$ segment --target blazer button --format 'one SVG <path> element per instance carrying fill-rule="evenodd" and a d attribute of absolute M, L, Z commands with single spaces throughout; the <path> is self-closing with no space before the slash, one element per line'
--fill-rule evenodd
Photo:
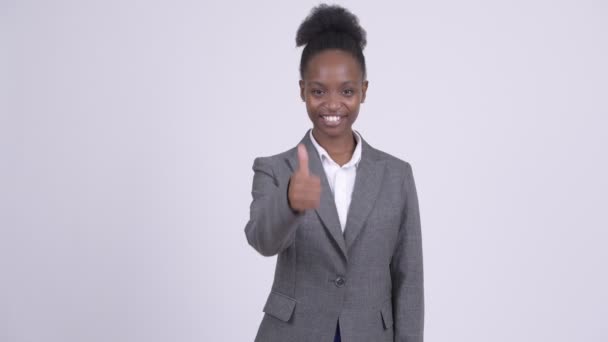
<path fill-rule="evenodd" d="M 345 283 L 345 279 L 344 278 L 339 276 L 335 280 L 335 285 L 338 287 L 343 287 Z"/>

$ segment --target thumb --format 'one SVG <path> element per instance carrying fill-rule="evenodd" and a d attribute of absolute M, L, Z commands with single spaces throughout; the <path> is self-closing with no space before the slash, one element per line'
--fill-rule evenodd
<path fill-rule="evenodd" d="M 306 148 L 303 144 L 299 144 L 298 147 L 298 162 L 299 166 L 298 171 L 306 176 L 310 175 L 309 174 L 308 161 L 308 154 Z"/>

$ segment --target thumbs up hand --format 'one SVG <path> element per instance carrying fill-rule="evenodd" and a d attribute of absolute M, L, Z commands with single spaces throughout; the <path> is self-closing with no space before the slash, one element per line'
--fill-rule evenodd
<path fill-rule="evenodd" d="M 310 175 L 308 164 L 308 154 L 305 146 L 299 143 L 298 148 L 298 169 L 291 175 L 288 191 L 288 200 L 291 208 L 302 213 L 308 209 L 318 208 L 320 203 L 321 186 L 319 177 L 315 175 Z"/>

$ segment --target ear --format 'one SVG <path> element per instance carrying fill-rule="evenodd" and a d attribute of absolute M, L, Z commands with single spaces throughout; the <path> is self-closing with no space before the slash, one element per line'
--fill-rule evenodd
<path fill-rule="evenodd" d="M 367 89 L 368 87 L 368 80 L 364 80 L 362 84 L 362 92 L 361 103 L 363 103 L 365 101 Z"/>
<path fill-rule="evenodd" d="M 300 96 L 303 102 L 305 102 L 305 92 L 304 90 L 305 84 L 303 80 L 300 80 L 299 82 L 300 92 Z"/>

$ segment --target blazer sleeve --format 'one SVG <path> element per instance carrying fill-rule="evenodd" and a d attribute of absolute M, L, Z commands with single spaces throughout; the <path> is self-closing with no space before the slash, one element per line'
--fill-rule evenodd
<path fill-rule="evenodd" d="M 421 226 L 417 193 L 411 165 L 406 162 L 403 190 L 406 197 L 402 215 L 401 225 L 394 253 L 391 261 L 390 268 L 392 279 L 392 290 L 394 321 L 394 342 L 423 342 L 424 318 L 423 255 L 422 247 Z"/>
<path fill-rule="evenodd" d="M 268 157 L 259 157 L 254 160 L 253 167 L 254 174 L 252 188 L 252 201 L 250 207 L 250 218 L 245 228 L 245 232 L 248 243 L 261 254 L 265 256 L 272 256 L 281 252 L 292 244 L 295 239 L 295 233 L 300 220 L 303 215 L 290 208 L 288 201 L 288 193 L 289 179 L 282 181 L 275 177 L 272 167 L 272 160 Z"/>

